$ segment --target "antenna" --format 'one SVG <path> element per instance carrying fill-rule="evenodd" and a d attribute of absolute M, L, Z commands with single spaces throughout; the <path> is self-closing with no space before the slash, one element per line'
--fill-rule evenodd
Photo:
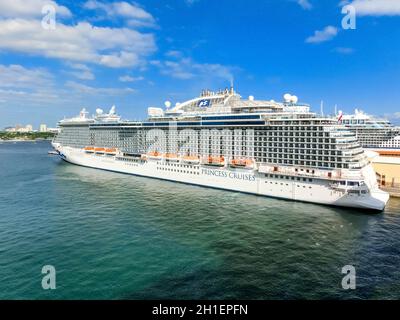
<path fill-rule="evenodd" d="M 335 104 L 334 111 L 336 117 L 337 115 L 337 104 Z"/>
<path fill-rule="evenodd" d="M 320 105 L 321 111 L 321 115 L 324 116 L 324 110 L 323 112 L 324 103 L 322 99 L 321 101 L 321 107 Z"/>
<path fill-rule="evenodd" d="M 233 96 L 234 92 L 234 80 L 233 75 L 230 81 L 231 83 L 230 94 L 232 94 Z"/>

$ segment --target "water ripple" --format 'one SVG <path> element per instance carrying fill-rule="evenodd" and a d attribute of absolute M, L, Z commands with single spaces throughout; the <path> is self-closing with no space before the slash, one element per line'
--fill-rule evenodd
<path fill-rule="evenodd" d="M 0 179 L 6 187 L 0 194 L 0 298 L 17 299 L 213 299 L 397 299 L 400 292 L 400 200 L 391 200 L 384 214 L 366 215 L 351 210 L 266 198 L 112 173 L 69 165 L 46 155 L 50 144 L 44 143 L 4 144 L 0 145 Z M 41 289 L 41 267 L 46 264 L 55 265 L 57 272 L 57 290 L 49 292 Z M 354 265 L 357 271 L 357 290 L 346 291 L 341 288 L 342 267 L 349 264 Z"/>

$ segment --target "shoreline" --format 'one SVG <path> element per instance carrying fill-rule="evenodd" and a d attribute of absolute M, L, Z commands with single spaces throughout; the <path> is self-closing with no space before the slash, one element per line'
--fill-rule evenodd
<path fill-rule="evenodd" d="M 7 142 L 30 142 L 47 141 L 53 141 L 50 139 L 25 139 L 27 140 L 23 139 L 16 139 L 4 140 L 0 139 L 0 143 Z"/>

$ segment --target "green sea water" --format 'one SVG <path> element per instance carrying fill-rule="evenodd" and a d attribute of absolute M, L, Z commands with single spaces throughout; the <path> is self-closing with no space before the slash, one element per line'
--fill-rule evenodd
<path fill-rule="evenodd" d="M 0 299 L 395 299 L 400 298 L 400 200 L 391 199 L 384 213 L 371 215 L 354 210 L 287 201 L 126 175 L 79 167 L 63 162 L 57 157 L 46 155 L 50 147 L 49 142 L 25 143 L 0 143 Z M 356 269 L 356 290 L 343 290 L 341 283 L 343 275 L 341 271 L 344 265 L 353 265 Z M 56 290 L 44 290 L 41 284 L 43 275 L 41 271 L 44 265 L 52 265 L 56 270 Z"/>

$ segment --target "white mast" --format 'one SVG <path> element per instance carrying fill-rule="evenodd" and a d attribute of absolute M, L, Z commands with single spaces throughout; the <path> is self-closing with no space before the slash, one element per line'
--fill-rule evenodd
<path fill-rule="evenodd" d="M 321 116 L 324 116 L 323 105 L 324 105 L 323 100 L 321 100 L 320 111 L 321 112 Z"/>

